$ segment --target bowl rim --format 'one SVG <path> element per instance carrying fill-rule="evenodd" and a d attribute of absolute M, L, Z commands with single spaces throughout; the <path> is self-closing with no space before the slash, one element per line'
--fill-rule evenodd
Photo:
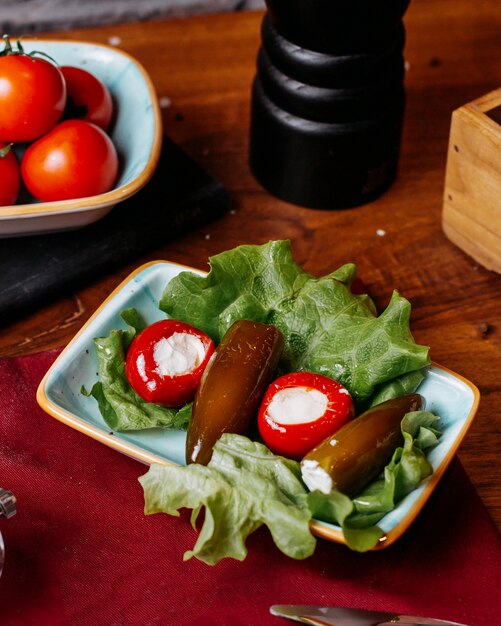
<path fill-rule="evenodd" d="M 15 217 L 21 217 L 43 216 L 64 213 L 78 212 L 115 205 L 131 196 L 144 187 L 151 178 L 154 172 L 160 156 L 162 141 L 162 118 L 156 90 L 148 73 L 142 64 L 130 54 L 114 46 L 98 42 L 29 36 L 31 37 L 20 37 L 22 43 L 36 42 L 95 47 L 112 51 L 115 55 L 124 57 L 138 69 L 147 89 L 151 102 L 154 121 L 154 132 L 151 150 L 147 161 L 142 171 L 131 181 L 104 193 L 75 199 L 14 205 L 0 207 L 0 220 L 9 219 Z"/>
<path fill-rule="evenodd" d="M 142 264 L 126 276 L 103 301 L 59 354 L 42 379 L 37 389 L 36 396 L 37 403 L 45 412 L 59 421 L 117 451 L 145 464 L 157 463 L 170 466 L 174 463 L 133 443 L 118 438 L 64 409 L 50 399 L 47 393 L 47 384 L 58 364 L 72 348 L 78 339 L 114 298 L 139 274 L 153 266 L 160 265 L 176 266 L 185 271 L 192 271 L 205 276 L 207 272 L 180 263 L 163 260 L 155 260 Z M 424 488 L 405 516 L 391 529 L 380 538 L 378 543 L 371 551 L 387 548 L 403 535 L 415 520 L 434 491 L 451 462 L 468 431 L 478 410 L 480 399 L 480 392 L 475 384 L 463 376 L 444 366 L 432 361 L 431 366 L 450 375 L 468 387 L 472 394 L 472 406 L 451 446 L 438 466 L 431 475 L 422 482 Z M 346 541 L 340 527 L 313 518 L 310 522 L 311 532 L 318 537 L 346 545 Z"/>

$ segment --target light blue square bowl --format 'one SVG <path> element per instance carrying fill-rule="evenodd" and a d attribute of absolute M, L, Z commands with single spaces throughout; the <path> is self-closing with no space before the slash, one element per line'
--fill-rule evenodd
<path fill-rule="evenodd" d="M 95 337 L 108 335 L 112 329 L 126 327 L 119 313 L 127 307 L 136 306 L 148 324 L 164 318 L 165 314 L 158 308 L 159 299 L 167 283 L 180 272 L 187 270 L 203 275 L 200 271 L 180 265 L 162 261 L 157 261 L 139 267 L 110 295 L 58 357 L 41 382 L 37 392 L 38 404 L 51 416 L 87 435 L 131 457 L 148 464 L 155 463 L 185 465 L 185 431 L 155 429 L 126 433 L 112 432 L 102 418 L 95 400 L 80 393 L 82 385 L 89 390 L 97 380 L 97 364 L 93 341 Z M 403 534 L 421 510 L 442 477 L 474 419 L 479 403 L 479 391 L 471 382 L 444 367 L 433 363 L 418 391 L 426 399 L 426 408 L 440 416 L 442 432 L 439 443 L 427 456 L 435 472 L 401 501 L 395 509 L 384 517 L 378 524 L 385 532 L 376 549 L 386 548 Z M 340 543 L 345 543 L 342 531 L 338 526 L 315 520 L 311 523 L 312 531 L 318 536 Z"/>
<path fill-rule="evenodd" d="M 43 232 L 78 228 L 96 221 L 104 216 L 116 205 L 141 189 L 153 175 L 159 159 L 162 139 L 162 120 L 155 88 L 147 72 L 135 58 L 117 48 L 102 44 L 75 41 L 23 39 L 22 43 L 26 52 L 39 51 L 53 58 L 61 66 L 68 65 L 84 68 L 100 79 L 110 90 L 114 102 L 115 116 L 110 134 L 118 153 L 120 162 L 119 175 L 114 188 L 109 192 L 90 197 L 53 202 L 41 202 L 31 201 L 7 207 L 0 207 L 0 237 L 33 234 Z"/>

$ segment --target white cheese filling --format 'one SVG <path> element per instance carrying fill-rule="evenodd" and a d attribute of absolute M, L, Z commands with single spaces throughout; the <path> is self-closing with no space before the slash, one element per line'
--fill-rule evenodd
<path fill-rule="evenodd" d="M 333 486 L 333 482 L 330 476 L 319 464 L 316 460 L 304 459 L 301 463 L 301 467 L 302 479 L 309 489 L 311 491 L 318 490 L 328 495 L 332 490 Z"/>
<path fill-rule="evenodd" d="M 267 414 L 272 420 L 279 424 L 288 425 L 313 422 L 322 416 L 326 411 L 328 404 L 328 397 L 323 393 L 315 389 L 306 387 L 291 387 L 280 390 L 276 393 L 268 407 Z"/>
<path fill-rule="evenodd" d="M 159 375 L 172 377 L 186 374 L 197 368 L 204 360 L 206 353 L 206 349 L 202 341 L 197 337 L 188 333 L 182 333 L 176 332 L 168 338 L 163 338 L 155 344 L 153 351 L 153 357 L 156 364 L 156 371 Z"/>
<path fill-rule="evenodd" d="M 140 353 L 136 360 L 136 364 L 138 372 L 141 378 L 144 382 L 148 382 L 148 377 L 146 373 L 146 367 L 144 354 Z"/>

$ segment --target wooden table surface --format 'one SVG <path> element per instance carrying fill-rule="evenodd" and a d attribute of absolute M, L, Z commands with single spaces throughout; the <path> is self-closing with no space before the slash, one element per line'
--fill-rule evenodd
<path fill-rule="evenodd" d="M 140 60 L 150 74 L 161 98 L 168 98 L 171 105 L 163 110 L 165 132 L 228 187 L 232 210 L 221 219 L 165 245 L 112 274 L 99 276 L 85 288 L 67 294 L 0 330 L 0 356 L 31 353 L 66 344 L 110 291 L 140 263 L 161 258 L 206 269 L 208 256 L 243 243 L 260 244 L 272 239 L 291 238 L 295 258 L 310 272 L 320 276 L 349 261 L 354 261 L 378 306 L 385 307 L 394 287 L 411 300 L 413 307 L 411 327 L 417 342 L 431 346 L 432 359 L 465 376 L 479 386 L 482 396 L 479 412 L 458 454 L 494 520 L 501 529 L 500 411 L 501 401 L 501 277 L 481 267 L 447 240 L 441 229 L 441 209 L 447 145 L 451 112 L 461 105 L 499 87 L 501 83 L 501 2 L 494 0 L 413 0 L 406 16 L 408 70 L 406 80 L 408 98 L 399 178 L 390 190 L 373 204 L 345 211 L 325 212 L 294 207 L 270 196 L 255 182 L 247 163 L 250 88 L 259 40 L 261 13 L 238 13 L 126 25 L 61 33 L 59 37 L 114 43 Z"/>

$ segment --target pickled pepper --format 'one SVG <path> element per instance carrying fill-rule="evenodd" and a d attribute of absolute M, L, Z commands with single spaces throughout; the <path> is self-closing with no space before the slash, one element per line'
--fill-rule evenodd
<path fill-rule="evenodd" d="M 312 491 L 316 489 L 328 494 L 333 488 L 352 497 L 372 480 L 377 477 L 391 458 L 396 448 L 404 443 L 401 431 L 401 422 L 406 413 L 422 409 L 424 405 L 424 399 L 418 393 L 392 399 L 375 406 L 348 423 L 308 453 L 300 463 L 304 482 Z"/>
<path fill-rule="evenodd" d="M 284 339 L 282 334 L 276 327 L 246 320 L 241 320 L 234 323 L 227 332 L 206 369 L 195 397 L 186 444 L 186 463 L 207 464 L 211 458 L 213 446 L 224 432 L 243 434 L 248 430 L 252 419 L 256 414 L 261 400 L 273 377 L 284 347 Z"/>

